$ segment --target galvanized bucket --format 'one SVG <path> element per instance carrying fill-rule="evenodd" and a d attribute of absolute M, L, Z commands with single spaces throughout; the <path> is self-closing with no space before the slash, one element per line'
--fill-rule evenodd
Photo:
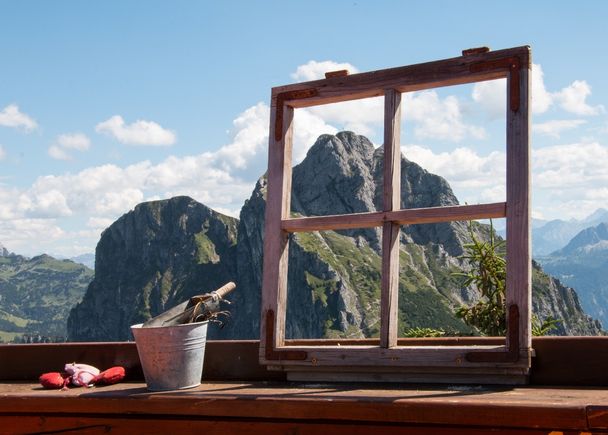
<path fill-rule="evenodd" d="M 151 327 L 142 328 L 142 323 L 131 326 L 148 389 L 152 391 L 161 391 L 191 388 L 200 385 L 202 374 L 208 322 L 183 324 L 171 326 Z"/>

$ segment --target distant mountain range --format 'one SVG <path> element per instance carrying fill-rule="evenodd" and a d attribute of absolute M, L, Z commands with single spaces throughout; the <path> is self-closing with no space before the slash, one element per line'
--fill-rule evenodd
<path fill-rule="evenodd" d="M 93 270 L 95 269 L 95 254 L 93 253 L 85 253 L 87 254 L 83 254 L 73 257 L 69 258 L 70 260 L 84 265 Z"/>
<path fill-rule="evenodd" d="M 600 208 L 584 219 L 578 220 L 574 219 L 566 220 L 557 219 L 548 221 L 539 219 L 532 219 L 532 253 L 534 257 L 545 256 L 550 254 L 566 246 L 574 236 L 584 229 L 595 226 L 603 222 L 608 222 L 608 210 Z M 497 231 L 502 237 L 506 236 L 504 227 L 497 227 Z"/>
<path fill-rule="evenodd" d="M 124 340 L 129 338 L 129 326 L 144 321 L 195 294 L 211 290 L 230 280 L 236 281 L 237 289 L 232 298 L 232 318 L 224 329 L 210 328 L 214 338 L 258 338 L 259 331 L 264 225 L 267 186 L 265 177 L 260 177 L 238 220 L 218 213 L 188 197 L 180 197 L 140 204 L 104 231 L 96 250 L 96 274 L 83 299 L 70 313 L 68 324 L 69 337 L 76 341 Z M 377 228 L 294 234 L 290 241 L 286 333 L 289 338 L 359 338 L 378 336 L 381 253 L 381 233 Z M 466 287 L 454 273 L 470 267 L 461 257 L 471 234 L 465 222 L 402 226 L 399 285 L 399 332 L 402 336 L 411 328 L 442 328 L 456 334 L 473 334 L 473 330 L 454 315 L 454 309 L 478 298 L 477 289 Z M 342 132 L 335 135 L 322 135 L 310 149 L 305 159 L 293 169 L 291 215 L 306 216 L 381 211 L 383 149 L 374 147 L 368 139 L 350 132 Z M 561 320 L 557 334 L 594 335 L 601 332 L 600 325 L 583 312 L 575 291 L 547 275 L 533 263 L 533 310 L 542 320 L 550 315 Z M 409 208 L 455 205 L 459 203 L 446 181 L 402 157 L 402 207 Z M 474 225 L 473 230 L 478 238 L 488 238 L 489 225 Z"/>
<path fill-rule="evenodd" d="M 546 256 L 538 256 L 538 261 L 542 264 L 546 271 L 557 277 L 566 284 L 576 288 L 585 311 L 601 321 L 603 325 L 608 325 L 608 223 L 603 222 L 597 225 L 587 228 L 581 231 L 564 247 Z"/>
<path fill-rule="evenodd" d="M 82 299 L 86 289 L 93 277 L 93 271 L 85 266 L 68 260 L 58 260 L 47 255 L 42 255 L 31 258 L 9 253 L 5 248 L 0 247 L 0 342 L 30 342 L 63 341 L 67 338 L 66 323 L 67 317 L 72 307 Z"/>

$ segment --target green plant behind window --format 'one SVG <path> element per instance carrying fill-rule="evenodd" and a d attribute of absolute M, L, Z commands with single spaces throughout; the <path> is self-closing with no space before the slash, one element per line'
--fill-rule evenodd
<path fill-rule="evenodd" d="M 476 328 L 482 335 L 491 336 L 506 336 L 506 300 L 505 296 L 506 282 L 506 263 L 505 256 L 506 252 L 505 241 L 496 237 L 491 219 L 490 221 L 489 238 L 486 242 L 481 240 L 475 235 L 473 228 L 474 222 L 469 222 L 468 228 L 472 242 L 464 245 L 465 253 L 461 258 L 468 260 L 472 270 L 455 273 L 455 275 L 464 277 L 463 286 L 474 285 L 479 291 L 481 295 L 480 300 L 471 306 L 462 306 L 454 313 L 468 325 Z M 532 321 L 532 334 L 536 336 L 545 335 L 556 328 L 560 320 L 549 317 L 541 323 L 537 317 L 533 316 Z"/>

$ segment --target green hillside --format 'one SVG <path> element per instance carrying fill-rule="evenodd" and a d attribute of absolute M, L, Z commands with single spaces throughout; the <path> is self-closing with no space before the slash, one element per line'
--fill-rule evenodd
<path fill-rule="evenodd" d="M 31 259 L 17 255 L 0 256 L 0 342 L 45 341 L 63 341 L 67 335 L 66 320 L 71 308 L 81 300 L 89 283 L 93 277 L 93 271 L 85 266 L 68 260 L 58 260 L 47 255 L 38 256 Z"/>

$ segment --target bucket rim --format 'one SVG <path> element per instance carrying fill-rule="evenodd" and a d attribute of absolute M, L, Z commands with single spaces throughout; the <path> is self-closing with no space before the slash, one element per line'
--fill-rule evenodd
<path fill-rule="evenodd" d="M 209 323 L 209 319 L 205 321 L 199 322 L 195 322 L 184 324 L 173 325 L 161 326 L 154 326 L 143 328 L 143 323 L 135 324 L 130 326 L 130 330 L 137 329 L 145 329 L 152 330 L 157 329 L 176 328 L 180 328 L 197 326 L 201 326 Z"/>

